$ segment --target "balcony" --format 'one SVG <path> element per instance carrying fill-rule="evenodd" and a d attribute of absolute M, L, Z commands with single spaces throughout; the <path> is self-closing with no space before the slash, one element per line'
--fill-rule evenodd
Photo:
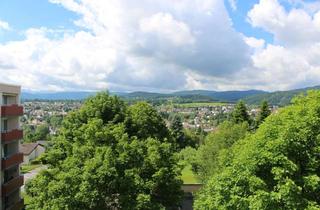
<path fill-rule="evenodd" d="M 20 188 L 24 184 L 24 180 L 23 176 L 19 176 L 15 178 L 4 184 L 3 183 L 2 190 L 2 197 L 9 195 L 9 194 L 15 190 Z"/>
<path fill-rule="evenodd" d="M 23 154 L 21 153 L 17 153 L 15 154 L 10 156 L 6 158 L 3 158 L 2 161 L 2 170 L 21 163 L 23 162 Z"/>
<path fill-rule="evenodd" d="M 1 106 L 1 115 L 2 117 L 17 116 L 22 116 L 23 114 L 23 107 L 16 104 L 12 104 L 14 105 L 5 105 Z"/>
<path fill-rule="evenodd" d="M 5 131 L 1 133 L 1 139 L 3 143 L 10 143 L 11 141 L 18 140 L 23 138 L 23 131 L 19 129 L 15 129 L 10 131 Z"/>
<path fill-rule="evenodd" d="M 24 201 L 25 200 L 21 199 L 17 202 L 12 204 L 10 204 L 4 208 L 6 209 L 4 210 L 22 210 L 24 207 Z"/>

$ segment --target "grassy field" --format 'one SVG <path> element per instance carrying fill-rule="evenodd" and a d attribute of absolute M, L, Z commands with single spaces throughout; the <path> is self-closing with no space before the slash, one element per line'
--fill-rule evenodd
<path fill-rule="evenodd" d="M 185 185 L 186 184 L 195 184 L 199 183 L 199 182 L 194 174 L 191 169 L 191 168 L 190 164 L 189 166 L 186 166 L 182 171 L 182 179 Z"/>
<path fill-rule="evenodd" d="M 27 164 L 29 165 L 22 165 L 21 168 L 21 173 L 25 174 L 26 173 L 30 172 L 30 171 L 39 167 L 43 165 L 39 164 L 29 164 L 31 165 Z"/>
<path fill-rule="evenodd" d="M 204 107 L 212 107 L 226 105 L 226 103 L 218 102 L 198 102 L 194 103 L 184 103 L 178 104 L 174 104 L 172 105 L 176 107 L 187 108 Z"/>

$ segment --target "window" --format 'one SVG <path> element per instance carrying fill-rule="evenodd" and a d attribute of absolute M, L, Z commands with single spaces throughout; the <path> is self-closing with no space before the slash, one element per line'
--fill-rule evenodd
<path fill-rule="evenodd" d="M 7 132 L 8 130 L 8 121 L 6 118 L 4 121 L 3 119 L 3 124 L 2 129 L 3 127 L 2 131 L 4 132 Z"/>
<path fill-rule="evenodd" d="M 6 105 L 8 104 L 8 96 L 3 96 L 3 104 Z"/>

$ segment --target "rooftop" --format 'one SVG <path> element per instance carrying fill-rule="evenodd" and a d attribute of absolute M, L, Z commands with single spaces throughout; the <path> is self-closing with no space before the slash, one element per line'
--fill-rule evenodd
<path fill-rule="evenodd" d="M 28 155 L 32 153 L 36 148 L 39 144 L 37 143 L 27 143 L 19 145 L 19 150 L 22 154 L 23 152 L 23 155 Z"/>
<path fill-rule="evenodd" d="M 10 84 L 0 83 L 0 92 L 8 93 L 12 93 L 19 94 L 21 91 L 21 86 Z"/>

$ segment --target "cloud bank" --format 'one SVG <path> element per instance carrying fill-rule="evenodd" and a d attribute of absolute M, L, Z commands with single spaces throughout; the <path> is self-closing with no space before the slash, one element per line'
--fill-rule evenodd
<path fill-rule="evenodd" d="M 138 0 L 109 0 L 107 5 L 104 0 L 49 0 L 53 4 L 57 4 L 77 14 L 81 17 L 73 22 L 81 29 L 74 31 L 67 30 L 63 31 L 49 28 L 32 28 L 25 31 L 25 39 L 0 44 L 0 71 L 4 73 L 0 81 L 21 84 L 25 89 L 54 91 L 71 90 L 95 90 L 108 89 L 118 91 L 146 90 L 151 91 L 165 91 L 185 89 L 214 89 L 219 90 L 242 89 L 263 89 L 267 90 L 284 89 L 316 84 L 320 81 L 320 63 L 317 58 L 320 53 L 320 14 L 315 5 L 310 5 L 295 7 L 299 2 L 292 2 L 292 8 L 288 11 L 276 0 L 260 0 L 248 13 L 246 18 L 253 27 L 262 29 L 272 34 L 275 42 L 267 44 L 265 40 L 249 37 L 234 29 L 232 21 L 222 0 Z M 0 23 L 0 29 L 9 29 L 9 24 L 5 25 Z M 236 1 L 230 1 L 232 9 L 236 10 Z"/>

